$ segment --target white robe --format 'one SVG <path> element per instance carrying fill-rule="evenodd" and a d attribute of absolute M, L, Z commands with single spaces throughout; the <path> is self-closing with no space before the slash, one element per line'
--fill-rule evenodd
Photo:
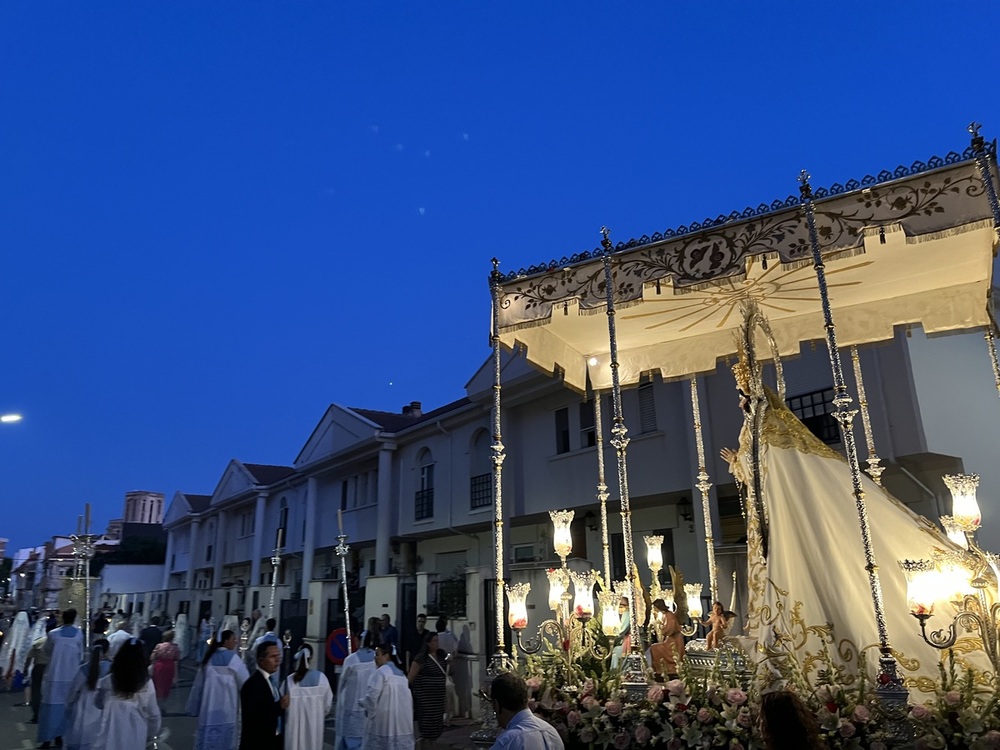
<path fill-rule="evenodd" d="M 99 681 L 98 686 L 96 704 L 100 709 L 100 727 L 93 745 L 93 750 L 144 750 L 148 738 L 159 734 L 161 726 L 161 716 L 152 682 L 148 680 L 136 693 L 128 697 L 115 693 L 111 684 L 112 676 L 108 675 Z"/>
<path fill-rule="evenodd" d="M 768 556 L 764 560 L 761 535 L 752 508 L 748 514 L 748 553 L 750 585 L 749 625 L 762 668 L 759 675 L 764 683 L 786 680 L 788 661 L 795 660 L 808 681 L 814 682 L 823 663 L 808 661 L 825 649 L 851 680 L 858 672 L 858 655 L 863 653 L 869 679 L 875 679 L 879 668 L 878 633 L 849 468 L 842 457 L 812 435 L 770 391 L 762 442 L 763 491 L 768 523 Z M 939 681 L 938 663 L 947 653 L 925 644 L 917 621 L 909 614 L 905 578 L 897 560 L 929 557 L 932 549 L 953 550 L 957 549 L 934 524 L 917 515 L 865 476 L 863 482 L 874 557 L 879 569 L 888 637 L 908 687 L 927 690 Z M 982 669 L 991 669 L 984 653 L 972 651 L 972 639 L 962 638 L 955 656 Z M 746 427 L 742 433 L 737 476 L 749 477 L 749 436 Z M 950 622 L 951 615 L 942 607 L 929 624 Z"/>
<path fill-rule="evenodd" d="M 31 629 L 27 613 L 22 611 L 17 613 L 3 642 L 2 650 L 0 650 L 0 674 L 8 674 L 12 675 L 16 672 L 24 673 L 25 664 L 31 644 Z M 13 656 L 13 664 L 10 663 Z"/>
<path fill-rule="evenodd" d="M 74 625 L 65 625 L 50 631 L 44 648 L 50 655 L 50 660 L 43 677 L 41 688 L 41 703 L 39 717 L 38 742 L 45 742 L 62 735 L 66 727 L 65 704 L 74 680 L 82 661 L 84 640 L 82 632 Z"/>
<path fill-rule="evenodd" d="M 299 684 L 290 675 L 285 682 L 285 692 L 290 698 L 289 705 L 284 717 L 284 750 L 314 750 L 322 747 L 324 742 L 325 720 L 332 707 L 333 693 L 326 676 L 317 670 L 310 670 Z"/>
<path fill-rule="evenodd" d="M 249 678 L 249 674 L 238 653 L 220 648 L 210 658 L 208 663 L 200 668 L 188 700 L 188 713 L 199 717 L 195 740 L 195 750 L 234 750 L 238 740 L 238 712 L 240 701 L 240 689 L 245 681 Z"/>
<path fill-rule="evenodd" d="M 360 702 L 367 718 L 362 746 L 363 750 L 412 750 L 415 744 L 412 697 L 406 677 L 397 674 L 389 663 L 377 669 L 369 681 L 368 688 Z"/>
<path fill-rule="evenodd" d="M 374 655 L 371 649 L 363 649 L 345 658 L 338 684 L 337 703 L 335 717 L 337 741 L 337 750 L 360 747 L 365 728 L 365 714 L 359 703 L 367 689 L 369 680 L 375 672 Z"/>
<path fill-rule="evenodd" d="M 92 691 L 87 685 L 87 678 L 90 664 L 84 664 L 77 672 L 67 700 L 67 709 L 70 713 L 69 725 L 66 731 L 65 742 L 68 750 L 90 750 L 99 732 L 102 715 L 101 710 L 96 705 L 98 686 Z M 99 679 L 106 676 L 110 669 L 110 661 L 104 659 L 100 664 Z"/>

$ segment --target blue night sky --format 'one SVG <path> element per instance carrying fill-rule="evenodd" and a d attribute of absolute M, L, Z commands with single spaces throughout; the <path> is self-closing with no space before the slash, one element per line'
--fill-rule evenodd
<path fill-rule="evenodd" d="M 0 411 L 23 411 L 23 423 L 0 426 L 0 532 L 14 550 L 72 530 L 85 502 L 93 502 L 98 529 L 120 513 L 128 489 L 211 494 L 229 459 L 289 465 L 330 402 L 394 411 L 414 399 L 432 409 L 464 395 L 463 386 L 488 354 L 488 274 L 494 254 L 506 271 L 597 246 L 602 223 L 621 241 L 795 193 L 801 167 L 823 186 L 967 146 L 967 122 L 979 119 L 988 138 L 1000 136 L 995 54 L 1000 12 L 996 3 L 880 3 L 196 2 L 8 2 L 0 5 L 0 231 L 3 335 Z"/>

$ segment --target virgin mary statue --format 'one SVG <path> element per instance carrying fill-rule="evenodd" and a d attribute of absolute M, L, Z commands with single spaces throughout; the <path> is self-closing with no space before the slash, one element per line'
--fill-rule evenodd
<path fill-rule="evenodd" d="M 855 683 L 863 669 L 873 681 L 878 671 L 879 639 L 850 469 L 844 457 L 813 435 L 772 391 L 760 384 L 761 367 L 748 366 L 744 350 L 734 371 L 746 416 L 738 451 L 723 450 L 731 471 L 747 491 L 749 607 L 747 651 L 753 651 L 762 688 L 795 679 L 815 684 L 822 679 L 846 685 Z M 908 688 L 930 692 L 939 680 L 939 662 L 945 653 L 922 641 L 918 622 L 908 613 L 905 578 L 897 560 L 927 557 L 934 553 L 963 553 L 932 522 L 916 514 L 865 476 L 863 486 L 874 554 L 880 577 L 888 638 Z M 991 669 L 979 638 L 962 638 L 954 647 L 958 659 L 982 672 Z M 941 622 L 949 622 L 955 610 L 941 612 Z M 753 341 L 753 333 L 745 330 L 740 342 Z M 753 325 L 753 315 L 747 314 L 745 326 Z M 754 497 L 754 487 L 759 488 L 762 503 Z M 748 417 L 752 412 L 762 412 L 756 420 Z M 760 460 L 752 457 L 755 442 Z"/>

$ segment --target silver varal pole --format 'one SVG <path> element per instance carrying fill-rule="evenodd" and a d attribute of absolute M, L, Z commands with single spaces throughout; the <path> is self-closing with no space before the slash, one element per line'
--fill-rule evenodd
<path fill-rule="evenodd" d="M 868 455 L 866 462 L 868 466 L 867 472 L 876 483 L 881 486 L 881 478 L 884 468 L 880 464 L 881 460 L 876 451 L 867 400 L 860 360 L 857 346 L 851 346 L 851 355 L 854 373 L 858 391 L 858 396 Z"/>
<path fill-rule="evenodd" d="M 499 271 L 499 259 L 492 258 L 493 269 L 490 275 L 491 303 L 491 338 L 494 372 L 492 419 L 493 431 L 493 441 L 491 445 L 491 459 L 493 466 L 493 493 L 494 515 L 493 540 L 493 568 L 495 582 L 494 603 L 496 621 L 494 636 L 493 653 L 487 666 L 480 695 L 480 705 L 481 719 L 480 728 L 472 733 L 471 738 L 476 745 L 491 745 L 498 734 L 497 718 L 488 695 L 494 677 L 504 672 L 510 671 L 511 663 L 506 647 L 504 629 L 503 530 L 502 481 L 502 466 L 505 459 L 505 449 L 502 442 L 501 423 L 501 344 L 499 332 L 499 313 L 501 302 L 501 275 Z"/>
<path fill-rule="evenodd" d="M 346 569 L 346 558 L 349 551 L 349 546 L 345 544 L 347 536 L 342 533 L 337 536 L 338 544 L 334 549 L 339 558 L 342 596 L 345 621 L 345 628 L 347 640 L 347 654 L 352 653 L 352 643 L 350 617 L 350 607 Z"/>
<path fill-rule="evenodd" d="M 274 618 L 274 609 L 276 594 L 277 578 L 278 572 L 281 562 L 281 556 L 283 548 L 285 529 L 282 527 L 277 530 L 276 544 L 272 556 L 270 560 L 272 565 L 272 574 L 271 589 L 269 607 L 269 618 Z"/>
<path fill-rule="evenodd" d="M 609 495 L 605 477 L 605 470 L 603 436 L 601 398 L 599 393 L 595 392 L 594 401 L 596 445 L 598 461 L 598 471 L 597 496 L 600 508 L 601 527 L 604 573 L 604 589 L 608 592 L 612 592 L 607 504 Z"/>
<path fill-rule="evenodd" d="M 632 581 L 632 594 L 629 598 L 629 613 L 630 653 L 623 658 L 621 684 L 630 700 L 637 701 L 645 697 L 648 686 L 639 619 L 637 599 L 641 592 L 635 590 L 634 570 L 635 570 L 627 471 L 626 451 L 629 441 L 622 411 L 614 301 L 614 283 L 611 257 L 613 248 L 608 227 L 601 227 L 610 352 L 611 358 L 613 421 L 610 441 L 616 452 L 622 519 L 625 563 L 627 580 Z"/>
<path fill-rule="evenodd" d="M 701 494 L 706 539 L 705 539 L 709 571 L 711 597 L 713 602 L 719 601 L 717 573 L 714 547 L 713 526 L 711 512 L 709 491 L 712 486 L 707 472 L 700 411 L 697 377 L 692 377 L 690 383 L 690 392 L 699 468 L 696 486 Z"/>
<path fill-rule="evenodd" d="M 898 666 L 892 652 L 886 625 L 882 589 L 872 544 L 865 495 L 862 485 L 862 478 L 853 431 L 853 419 L 858 411 L 849 409 L 852 399 L 847 391 L 836 335 L 825 271 L 817 232 L 813 199 L 808 173 L 804 169 L 800 175 L 800 192 L 808 230 L 813 262 L 821 298 L 828 351 L 834 382 L 834 416 L 840 424 L 851 474 L 853 490 L 864 551 L 879 640 L 880 662 L 879 684 L 876 690 L 880 705 L 888 720 L 890 731 L 900 742 L 905 741 L 907 732 L 905 720 L 909 695 L 898 673 Z"/>

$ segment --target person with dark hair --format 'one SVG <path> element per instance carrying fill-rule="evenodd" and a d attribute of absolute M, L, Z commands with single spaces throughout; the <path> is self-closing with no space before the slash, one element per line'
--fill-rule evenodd
<path fill-rule="evenodd" d="M 97 695 L 98 681 L 109 673 L 111 665 L 108 655 L 109 642 L 102 638 L 93 643 L 89 660 L 78 671 L 67 699 L 67 709 L 70 715 L 65 739 L 68 750 L 89 750 L 97 735 L 99 729 L 101 714 L 95 703 Z"/>
<path fill-rule="evenodd" d="M 815 715 L 806 707 L 796 694 L 786 690 L 764 693 L 761 698 L 760 730 L 767 750 L 820 750 L 826 746 L 821 740 Z"/>
<path fill-rule="evenodd" d="M 120 645 L 111 665 L 110 673 L 99 681 L 95 705 L 101 712 L 100 726 L 93 744 L 93 750 L 141 750 L 146 747 L 148 739 L 157 735 L 161 727 L 161 716 L 152 683 L 149 679 L 142 644 L 138 639 L 134 638 Z"/>
<path fill-rule="evenodd" d="M 432 743 L 443 734 L 446 697 L 446 683 L 447 673 L 443 658 L 439 651 L 438 632 L 427 632 L 425 639 L 424 646 L 414 659 L 408 674 L 408 680 L 413 690 L 413 697 L 420 741 L 426 743 Z"/>
<path fill-rule="evenodd" d="M 151 618 L 149 625 L 139 632 L 139 638 L 142 644 L 147 663 L 149 662 L 153 650 L 162 640 L 162 636 L 163 632 L 160 627 L 160 619 L 157 615 Z"/>
<path fill-rule="evenodd" d="M 286 713 L 285 740 L 285 750 L 309 750 L 322 747 L 325 728 L 325 720 L 332 707 L 333 695 L 328 679 L 323 673 L 310 667 L 313 652 L 310 645 L 303 643 L 293 657 L 295 671 L 286 678 L 284 691 L 291 701 Z"/>
<path fill-rule="evenodd" d="M 82 632 L 74 625 L 77 613 L 76 609 L 68 609 L 62 613 L 62 626 L 52 629 L 48 634 L 44 649 L 49 658 L 49 664 L 45 672 L 41 686 L 41 702 L 39 714 L 38 739 L 42 748 L 49 748 L 53 740 L 60 745 L 67 722 L 65 707 L 68 695 L 83 658 L 84 641 Z"/>
<path fill-rule="evenodd" d="M 376 647 L 375 658 L 376 670 L 360 703 L 367 717 L 366 729 L 362 747 L 366 750 L 411 750 L 414 746 L 413 703 L 407 680 L 403 675 L 394 645 L 381 644 Z"/>
<path fill-rule="evenodd" d="M 377 619 L 373 618 L 376 624 L 375 628 L 369 627 L 364 636 L 362 647 L 345 658 L 338 684 L 335 723 L 337 735 L 336 750 L 356 750 L 361 747 L 365 724 L 365 717 L 359 703 L 375 670 L 375 656 L 374 647 L 378 642 Z"/>
<path fill-rule="evenodd" d="M 198 717 L 194 750 L 234 750 L 236 745 L 240 689 L 250 676 L 235 647 L 237 635 L 231 630 L 225 630 L 210 645 L 203 659 L 188 699 L 187 708 L 188 713 Z"/>
<path fill-rule="evenodd" d="M 240 690 L 241 720 L 240 750 L 282 750 L 284 741 L 283 722 L 285 709 L 290 705 L 289 695 L 280 695 L 278 673 L 281 662 L 282 650 L 277 644 L 266 640 L 258 646 L 255 653 L 257 667 L 252 675 L 245 681 Z"/>
<path fill-rule="evenodd" d="M 527 708 L 528 696 L 527 686 L 524 679 L 514 673 L 508 672 L 495 677 L 491 685 L 491 698 L 498 725 L 503 731 L 499 734 L 491 750 L 564 750 L 564 744 L 558 733 L 552 725 L 536 716 Z"/>
<path fill-rule="evenodd" d="M 403 647 L 404 651 L 404 668 L 408 670 L 409 666 L 413 659 L 423 646 L 424 635 L 426 631 L 427 615 L 424 613 L 419 613 L 416 617 L 416 626 L 405 631 Z"/>
<path fill-rule="evenodd" d="M 175 631 L 171 629 L 163 633 L 161 642 L 154 647 L 151 654 L 152 677 L 157 698 L 161 704 L 166 701 L 172 688 L 176 684 L 178 675 L 178 666 L 181 656 L 179 647 L 174 643 Z"/>

